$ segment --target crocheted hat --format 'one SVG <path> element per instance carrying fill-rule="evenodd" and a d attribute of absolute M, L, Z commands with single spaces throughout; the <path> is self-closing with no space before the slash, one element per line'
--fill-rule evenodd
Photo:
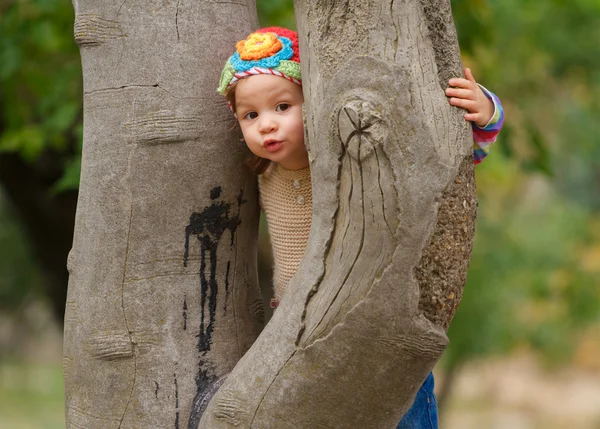
<path fill-rule="evenodd" d="M 288 29 L 277 27 L 269 27 L 258 30 L 236 44 L 236 52 L 228 59 L 222 72 L 219 87 L 216 91 L 223 96 L 229 87 L 238 80 L 252 75 L 263 74 L 271 74 L 279 76 L 301 85 L 300 59 L 297 33 Z"/>

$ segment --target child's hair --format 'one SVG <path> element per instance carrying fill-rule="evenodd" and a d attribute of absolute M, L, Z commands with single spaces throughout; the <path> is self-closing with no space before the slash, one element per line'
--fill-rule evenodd
<path fill-rule="evenodd" d="M 298 37 L 296 32 L 288 29 L 277 27 L 270 27 L 257 30 L 249 35 L 245 40 L 239 41 L 236 45 L 236 52 L 228 59 L 222 72 L 218 92 L 226 97 L 230 107 L 235 115 L 235 88 L 238 81 L 251 75 L 268 74 L 279 76 L 301 85 L 301 76 Z M 263 174 L 270 165 L 271 161 L 252 154 L 246 159 L 245 164 L 256 174 Z"/>
<path fill-rule="evenodd" d="M 254 174 L 259 175 L 265 172 L 271 164 L 270 160 L 260 157 L 251 152 L 244 161 L 244 165 L 250 169 Z M 224 95 L 230 106 L 233 113 L 236 114 L 235 95 L 235 89 L 237 85 L 237 81 L 229 87 L 227 91 Z"/>

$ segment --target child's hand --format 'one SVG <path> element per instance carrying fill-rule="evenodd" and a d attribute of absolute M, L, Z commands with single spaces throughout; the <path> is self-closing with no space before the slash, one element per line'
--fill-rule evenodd
<path fill-rule="evenodd" d="M 465 68 L 464 73 L 466 78 L 453 78 L 449 80 L 449 84 L 450 88 L 447 88 L 445 92 L 446 96 L 451 97 L 449 101 L 452 105 L 466 109 L 469 113 L 464 115 L 465 119 L 474 123 L 480 127 L 484 127 L 492 117 L 494 113 L 494 106 L 491 100 L 487 98 L 475 80 L 469 68 Z"/>

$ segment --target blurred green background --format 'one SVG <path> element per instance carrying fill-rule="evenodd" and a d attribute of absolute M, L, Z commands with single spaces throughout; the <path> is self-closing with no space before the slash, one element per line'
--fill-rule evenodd
<path fill-rule="evenodd" d="M 451 0 L 464 63 L 472 68 L 476 79 L 502 98 L 507 122 L 490 156 L 476 170 L 480 204 L 475 245 L 463 301 L 449 332 L 451 344 L 436 370 L 443 428 L 600 428 L 600 0 Z M 82 138 L 82 89 L 79 53 L 73 41 L 73 7 L 68 0 L 0 0 L 0 428 L 64 428 L 60 348 L 67 277 L 65 258 L 70 249 L 79 176 Z M 295 27 L 292 1 L 259 0 L 261 24 Z"/>

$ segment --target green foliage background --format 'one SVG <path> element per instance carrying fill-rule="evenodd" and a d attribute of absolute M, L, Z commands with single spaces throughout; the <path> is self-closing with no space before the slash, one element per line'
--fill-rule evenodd
<path fill-rule="evenodd" d="M 521 348 L 538 351 L 550 365 L 570 361 L 579 342 L 600 320 L 600 97 L 600 0 L 451 0 L 464 62 L 473 69 L 476 78 L 502 98 L 506 114 L 506 125 L 491 154 L 476 170 L 480 203 L 476 240 L 463 301 L 449 332 L 451 344 L 442 363 L 450 370 L 475 357 L 504 353 Z M 82 133 L 82 90 L 79 54 L 73 40 L 73 7 L 67 0 L 0 0 L 0 153 L 16 153 L 32 164 L 45 152 L 60 154 L 64 175 L 52 185 L 53 194 L 78 187 Z M 26 232 L 11 210 L 10 202 L 0 194 L 0 311 L 11 312 L 40 292 L 39 275 L 31 258 Z M 258 0 L 262 25 L 295 26 L 291 0 Z"/>
<path fill-rule="evenodd" d="M 63 0 L 1 0 L 0 5 L 0 112 L 0 152 L 18 152 L 26 161 L 34 162 L 46 149 L 64 154 L 64 177 L 55 184 L 56 191 L 78 188 L 82 133 L 82 81 L 79 54 L 73 39 L 73 28 L 74 12 L 71 3 Z"/>

